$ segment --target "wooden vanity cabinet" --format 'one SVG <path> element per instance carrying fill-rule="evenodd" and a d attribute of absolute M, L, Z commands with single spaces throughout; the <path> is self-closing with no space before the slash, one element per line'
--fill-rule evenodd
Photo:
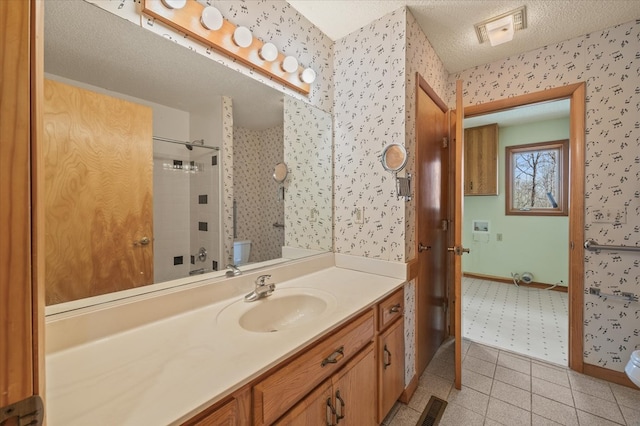
<path fill-rule="evenodd" d="M 266 425 L 271 424 L 282 416 L 297 403 L 325 380 L 331 377 L 363 348 L 373 341 L 375 332 L 375 326 L 373 310 L 369 310 L 303 353 L 255 384 L 253 388 L 253 413 L 255 425 Z M 375 377 L 375 368 L 371 367 L 370 376 Z M 372 412 L 376 413 L 374 405 Z"/>
<path fill-rule="evenodd" d="M 464 129 L 464 195 L 498 195 L 498 124 L 490 124 L 471 128 Z"/>
<path fill-rule="evenodd" d="M 367 426 L 380 424 L 404 389 L 404 333 L 403 323 L 404 301 L 403 289 L 399 289 L 374 307 L 368 309 L 326 337 L 281 363 L 273 369 L 224 400 L 187 421 L 182 426 L 283 425 L 328 426 Z"/>
<path fill-rule="evenodd" d="M 330 378 L 325 381 L 274 424 L 281 426 L 290 425 L 320 426 L 335 425 L 373 426 L 378 424 L 376 420 L 376 401 L 375 356 L 374 345 L 370 344 Z"/>
<path fill-rule="evenodd" d="M 404 344 L 404 294 L 402 288 L 379 304 L 379 333 L 377 340 L 378 362 L 377 360 L 378 387 L 377 422 L 381 423 L 389 412 L 404 390 L 404 359 L 405 355 Z"/>

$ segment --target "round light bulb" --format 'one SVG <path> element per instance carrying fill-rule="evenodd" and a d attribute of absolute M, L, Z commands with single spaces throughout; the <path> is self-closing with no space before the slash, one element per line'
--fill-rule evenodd
<path fill-rule="evenodd" d="M 249 47 L 252 43 L 253 38 L 251 32 L 247 27 L 240 26 L 235 29 L 233 36 L 233 39 L 236 45 L 244 48 Z"/>
<path fill-rule="evenodd" d="M 223 18 L 221 12 L 216 8 L 212 6 L 208 6 L 203 9 L 201 17 L 201 23 L 204 28 L 215 31 L 220 29 L 223 24 Z"/>
<path fill-rule="evenodd" d="M 301 80 L 306 84 L 310 84 L 314 82 L 316 78 L 316 73 L 313 69 L 309 68 L 305 68 L 300 75 Z"/>
<path fill-rule="evenodd" d="M 282 68 L 285 72 L 292 73 L 298 70 L 298 62 L 296 58 L 292 56 L 286 56 L 282 64 Z"/>
<path fill-rule="evenodd" d="M 186 4 L 187 0 L 162 0 L 162 2 L 167 8 L 172 9 L 182 9 Z"/>
<path fill-rule="evenodd" d="M 259 56 L 264 60 L 270 62 L 274 61 L 278 56 L 278 51 L 276 47 L 273 43 L 265 43 L 262 47 L 259 52 Z"/>

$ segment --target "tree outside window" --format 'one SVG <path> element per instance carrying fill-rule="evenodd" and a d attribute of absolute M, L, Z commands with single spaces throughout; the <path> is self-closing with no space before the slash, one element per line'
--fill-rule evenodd
<path fill-rule="evenodd" d="M 568 215 L 568 140 L 562 140 L 506 147 L 506 215 Z"/>

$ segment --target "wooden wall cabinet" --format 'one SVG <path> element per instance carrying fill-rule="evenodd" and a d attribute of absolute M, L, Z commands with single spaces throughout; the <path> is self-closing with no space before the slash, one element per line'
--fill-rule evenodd
<path fill-rule="evenodd" d="M 464 195 L 498 195 L 498 150 L 499 142 L 498 129 L 498 124 L 490 124 L 464 130 Z"/>

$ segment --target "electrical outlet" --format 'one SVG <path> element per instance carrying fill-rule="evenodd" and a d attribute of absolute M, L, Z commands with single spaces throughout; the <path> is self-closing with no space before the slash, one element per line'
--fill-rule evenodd
<path fill-rule="evenodd" d="M 501 233 L 497 233 L 496 236 L 496 240 L 499 241 L 503 241 L 503 234 Z"/>
<path fill-rule="evenodd" d="M 353 217 L 354 223 L 359 224 L 364 224 L 365 219 L 364 212 L 364 207 L 360 206 L 356 206 L 353 211 Z"/>

